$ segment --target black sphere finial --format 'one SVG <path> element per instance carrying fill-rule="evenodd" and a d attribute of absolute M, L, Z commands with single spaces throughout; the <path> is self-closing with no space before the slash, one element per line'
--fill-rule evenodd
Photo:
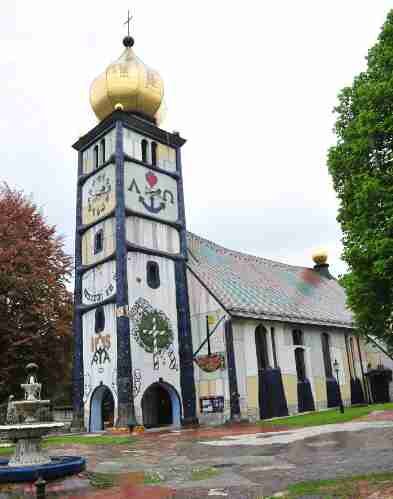
<path fill-rule="evenodd" d="M 134 45 L 134 41 L 133 37 L 129 36 L 125 36 L 123 40 L 123 45 L 128 48 L 130 48 Z"/>

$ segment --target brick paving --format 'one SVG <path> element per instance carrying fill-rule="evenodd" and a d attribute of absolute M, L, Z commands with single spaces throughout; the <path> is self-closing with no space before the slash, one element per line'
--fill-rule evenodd
<path fill-rule="evenodd" d="M 108 473 L 116 478 L 114 486 L 108 489 L 93 489 L 86 474 L 49 484 L 48 497 L 68 499 L 97 498 L 156 498 L 187 499 L 225 497 L 232 499 L 262 498 L 284 489 L 291 483 L 306 480 L 342 477 L 358 474 L 393 470 L 393 411 L 386 411 L 386 415 L 372 414 L 360 421 L 325 427 L 291 430 L 277 428 L 275 432 L 267 432 L 266 428 L 256 425 L 229 425 L 213 428 L 188 429 L 179 431 L 147 432 L 134 438 L 130 445 L 106 446 L 86 446 L 74 445 L 50 450 L 52 455 L 81 454 L 87 458 L 89 472 Z M 0 499 L 35 496 L 31 485 L 0 486 Z M 144 485 L 145 477 L 159 477 L 155 485 Z M 364 497 L 383 497 L 383 495 L 368 494 L 365 487 Z"/>

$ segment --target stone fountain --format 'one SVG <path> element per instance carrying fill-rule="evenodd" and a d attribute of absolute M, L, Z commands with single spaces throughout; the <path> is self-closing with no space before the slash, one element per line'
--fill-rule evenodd
<path fill-rule="evenodd" d="M 41 390 L 42 386 L 37 380 L 38 365 L 31 363 L 26 366 L 27 374 L 27 381 L 21 386 L 25 393 L 24 400 L 16 401 L 10 396 L 6 425 L 0 425 L 0 433 L 5 433 L 8 439 L 16 444 L 15 451 L 10 460 L 0 460 L 0 483 L 22 481 L 33 481 L 39 477 L 47 479 L 56 478 L 70 474 L 78 473 L 85 468 L 85 459 L 78 457 L 50 457 L 42 448 L 42 437 L 52 431 L 63 427 L 64 423 L 54 422 L 43 422 L 38 420 L 44 409 L 49 409 L 50 400 L 41 400 Z"/>

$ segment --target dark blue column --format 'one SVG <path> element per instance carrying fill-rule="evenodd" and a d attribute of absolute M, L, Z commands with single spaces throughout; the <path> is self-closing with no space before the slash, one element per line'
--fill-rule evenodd
<path fill-rule="evenodd" d="M 176 148 L 176 158 L 177 170 L 179 177 L 177 184 L 178 199 L 179 221 L 182 225 L 180 229 L 180 251 L 183 259 L 175 262 L 176 297 L 177 303 L 178 335 L 180 372 L 180 382 L 183 404 L 183 424 L 197 424 L 198 420 L 196 416 L 196 400 L 193 357 L 193 351 L 190 314 L 186 264 L 187 256 L 186 222 L 185 217 L 184 194 L 183 190 L 181 153 L 180 148 Z"/>
<path fill-rule="evenodd" d="M 123 136 L 123 126 L 121 122 L 117 120 L 116 125 L 116 280 L 117 292 L 116 296 L 117 326 L 117 350 L 118 354 L 117 363 L 118 416 L 116 426 L 120 427 L 135 426 L 135 418 L 134 405 L 132 393 L 132 368 L 130 338 L 130 327 L 128 313 L 128 290 L 127 267 L 127 253 L 126 242 L 124 184 L 124 159 Z"/>
<path fill-rule="evenodd" d="M 240 407 L 239 400 L 240 396 L 238 390 L 236 367 L 235 355 L 234 350 L 233 335 L 232 320 L 230 319 L 225 322 L 225 336 L 227 359 L 228 379 L 229 383 L 230 399 L 230 412 L 232 420 L 240 420 Z"/>
<path fill-rule="evenodd" d="M 73 415 L 72 428 L 76 431 L 84 429 L 84 406 L 83 402 L 84 388 L 83 346 L 82 315 L 79 306 L 82 302 L 82 274 L 80 269 L 82 262 L 82 237 L 78 229 L 82 226 L 82 185 L 78 183 L 79 178 L 82 174 L 83 160 L 83 153 L 78 151 L 78 167 L 77 190 L 76 217 L 75 254 L 75 276 L 74 299 L 73 336 L 74 347 L 73 352 Z"/>

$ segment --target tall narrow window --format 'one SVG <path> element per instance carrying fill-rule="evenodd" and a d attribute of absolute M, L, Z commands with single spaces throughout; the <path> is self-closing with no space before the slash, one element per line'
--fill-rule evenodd
<path fill-rule="evenodd" d="M 329 335 L 327 333 L 323 333 L 321 337 L 322 343 L 322 348 L 324 364 L 326 378 L 330 378 L 333 377 L 332 364 L 331 362 L 330 349 Z"/>
<path fill-rule="evenodd" d="M 152 261 L 148 261 L 147 264 L 147 283 L 149 287 L 153 289 L 157 289 L 160 285 L 159 266 L 156 262 Z"/>
<path fill-rule="evenodd" d="M 271 338 L 272 346 L 273 357 L 274 367 L 277 368 L 278 366 L 276 349 L 275 332 L 274 326 L 273 328 L 272 326 L 270 330 L 271 334 Z"/>
<path fill-rule="evenodd" d="M 259 325 L 255 330 L 255 339 L 257 359 L 258 369 L 260 370 L 265 369 L 269 367 L 269 361 L 267 343 L 266 335 L 267 331 L 263 325 Z"/>
<path fill-rule="evenodd" d="M 105 138 L 103 138 L 100 143 L 101 147 L 101 165 L 105 163 L 106 159 L 106 149 Z"/>
<path fill-rule="evenodd" d="M 152 142 L 151 145 L 151 162 L 153 166 L 157 166 L 157 144 L 156 142 Z"/>
<path fill-rule="evenodd" d="M 297 329 L 292 331 L 293 340 L 293 344 L 296 345 L 303 345 L 303 332 L 300 330 Z"/>
<path fill-rule="evenodd" d="M 94 236 L 94 254 L 97 254 L 103 251 L 103 231 L 101 228 Z"/>
<path fill-rule="evenodd" d="M 94 167 L 96 170 L 99 166 L 99 146 L 95 144 L 93 152 L 94 156 Z"/>
<path fill-rule="evenodd" d="M 147 140 L 143 139 L 141 143 L 142 153 L 142 161 L 146 163 L 147 163 L 148 159 L 148 144 Z"/>
<path fill-rule="evenodd" d="M 295 349 L 295 361 L 296 365 L 297 377 L 299 381 L 305 381 L 306 379 L 306 372 L 304 356 L 304 349 L 300 347 Z"/>
<path fill-rule="evenodd" d="M 95 333 L 101 333 L 105 328 L 105 313 L 103 307 L 98 307 L 95 311 Z"/>
<path fill-rule="evenodd" d="M 350 348 L 352 364 L 354 377 L 356 378 L 357 376 L 355 359 L 354 352 L 354 344 L 353 337 L 350 337 L 349 344 L 350 342 Z"/>

